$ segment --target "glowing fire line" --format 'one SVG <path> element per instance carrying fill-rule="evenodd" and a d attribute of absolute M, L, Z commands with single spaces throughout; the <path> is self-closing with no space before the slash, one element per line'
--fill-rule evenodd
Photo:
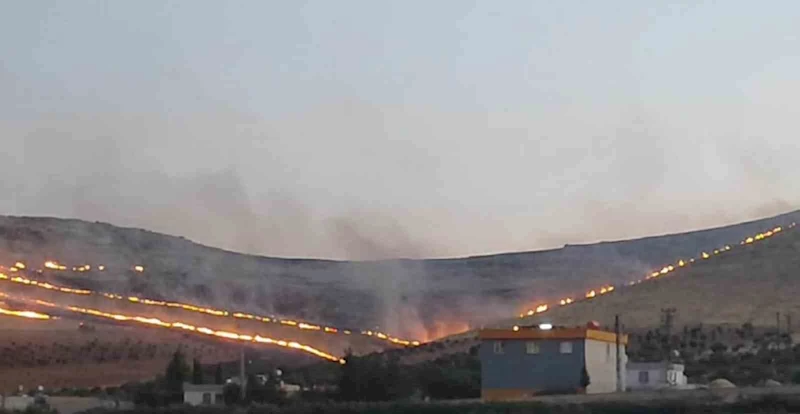
<path fill-rule="evenodd" d="M 688 262 L 681 258 L 676 262 L 677 266 L 673 265 L 667 265 L 658 270 L 651 273 L 644 278 L 634 281 L 628 283 L 629 286 L 634 285 L 670 274 L 679 268 L 688 266 L 691 263 L 695 263 L 695 258 L 691 258 Z M 764 240 L 777 234 L 783 231 L 783 227 L 776 227 L 772 229 L 747 238 L 739 243 L 742 245 L 747 245 Z M 615 286 L 607 285 L 597 289 L 593 289 L 586 292 L 584 300 L 590 300 L 594 298 L 615 291 Z M 551 308 L 548 304 L 542 304 L 519 315 L 522 318 L 546 312 Z M 561 307 L 579 302 L 570 298 L 561 298 L 558 303 Z M 723 247 L 712 251 L 715 256 L 732 250 L 732 246 L 726 245 Z M 704 260 L 711 258 L 712 255 L 704 251 L 696 258 Z M 788 226 L 789 230 L 795 227 L 797 223 L 792 223 Z"/>
<path fill-rule="evenodd" d="M 0 307 L 0 315 L 11 316 L 26 318 L 31 319 L 46 320 L 51 319 L 51 316 L 46 314 L 30 311 L 17 311 L 4 308 Z"/>
<path fill-rule="evenodd" d="M 188 311 L 203 313 L 220 317 L 234 317 L 234 318 L 255 320 L 266 323 L 272 322 L 305 330 L 320 331 L 331 334 L 336 334 L 340 332 L 338 328 L 284 319 L 278 319 L 238 312 L 234 312 L 202 307 L 190 304 L 175 302 L 169 302 L 149 299 L 132 296 L 125 297 L 112 293 L 100 293 L 89 290 L 63 287 L 19 276 L 13 277 L 0 273 L 0 280 L 42 288 L 57 292 L 81 295 L 100 295 L 108 299 L 125 300 L 132 303 L 182 309 Z M 418 346 L 421 342 L 396 338 L 381 332 L 361 331 L 362 335 L 374 337 L 402 346 Z M 348 336 L 350 331 L 344 331 Z"/>
<path fill-rule="evenodd" d="M 272 345 L 299 350 L 330 361 L 344 364 L 345 360 L 313 347 L 296 342 L 270 338 L 257 335 L 248 335 L 196 326 L 180 322 L 166 322 L 156 318 L 108 313 L 94 309 L 72 306 L 62 306 L 39 300 L 33 302 L 42 305 L 67 310 L 72 312 L 124 322 L 136 322 L 142 324 L 166 328 L 179 329 L 194 332 L 205 335 L 246 342 Z M 29 311 L 10 311 L 0 307 L 0 314 L 38 319 L 50 319 L 50 315 Z"/>

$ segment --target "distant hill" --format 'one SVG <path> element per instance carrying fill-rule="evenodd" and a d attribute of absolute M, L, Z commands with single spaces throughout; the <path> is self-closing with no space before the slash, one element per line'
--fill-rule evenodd
<path fill-rule="evenodd" d="M 585 291 L 605 283 L 619 284 L 636 279 L 676 259 L 737 242 L 748 235 L 800 219 L 800 210 L 779 216 L 715 229 L 634 240 L 582 245 L 570 245 L 560 249 L 452 259 L 357 262 L 272 258 L 246 255 L 203 246 L 182 238 L 106 224 L 52 218 L 0 217 L 0 264 L 8 266 L 19 260 L 36 269 L 49 259 L 67 265 L 68 271 L 58 271 L 42 268 L 41 277 L 61 284 L 156 298 L 167 298 L 264 313 L 291 316 L 303 319 L 359 328 L 378 328 L 399 335 L 428 339 L 508 317 L 537 301 Z M 72 266 L 92 265 L 90 271 L 73 273 Z M 134 271 L 136 264 L 145 267 L 143 272 Z M 724 278 L 714 282 L 726 283 Z"/>
<path fill-rule="evenodd" d="M 674 326 L 717 325 L 743 326 L 746 322 L 758 327 L 775 328 L 779 313 L 783 333 L 787 328 L 786 315 L 794 316 L 795 333 L 800 331 L 800 230 L 795 227 L 753 244 L 737 245 L 730 251 L 708 260 L 697 261 L 666 276 L 652 279 L 636 285 L 618 289 L 611 293 L 563 307 L 557 307 L 543 314 L 531 317 L 508 319 L 497 326 L 527 325 L 546 322 L 566 325 L 583 324 L 590 320 L 596 320 L 609 327 L 613 325 L 614 315 L 618 314 L 627 329 L 653 328 L 660 324 L 661 309 L 674 308 Z"/>

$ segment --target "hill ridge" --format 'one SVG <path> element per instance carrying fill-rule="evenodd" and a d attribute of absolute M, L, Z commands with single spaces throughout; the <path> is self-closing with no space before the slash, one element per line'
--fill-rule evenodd
<path fill-rule="evenodd" d="M 73 219 L 0 217 L 0 264 L 10 265 L 19 260 L 33 264 L 55 259 L 68 265 L 105 264 L 107 271 L 78 273 L 44 270 L 43 276 L 50 281 L 71 287 L 116 292 L 155 299 L 169 299 L 221 308 L 240 309 L 245 312 L 280 315 L 344 326 L 360 326 L 421 340 L 427 340 L 515 315 L 528 304 L 594 288 L 598 282 L 617 284 L 638 277 L 674 259 L 704 249 L 718 247 L 791 218 L 800 220 L 800 210 L 778 216 L 702 231 L 576 246 L 551 250 L 444 259 L 349 262 L 309 259 L 287 259 L 248 255 L 207 246 L 182 238 L 139 229 L 120 228 L 107 223 L 92 223 Z M 140 274 L 131 269 L 135 265 L 143 265 L 146 271 Z"/>
<path fill-rule="evenodd" d="M 715 260 L 696 261 L 673 274 L 669 273 L 630 285 L 595 299 L 578 301 L 569 306 L 552 308 L 546 312 L 500 321 L 492 325 L 498 327 L 527 326 L 541 323 L 580 324 L 596 319 L 607 325 L 612 323 L 614 315 L 620 314 L 628 327 L 637 329 L 658 326 L 661 308 L 671 307 L 677 310 L 676 324 L 738 324 L 751 323 L 758 326 L 775 326 L 775 313 L 792 314 L 800 311 L 800 302 L 795 301 L 800 295 L 800 279 L 792 277 L 800 266 L 800 232 L 794 222 L 780 231 L 750 243 L 745 241 Z"/>
<path fill-rule="evenodd" d="M 532 254 L 553 252 L 570 248 L 580 248 L 650 240 L 665 237 L 673 237 L 700 234 L 733 226 L 754 224 L 767 220 L 778 220 L 782 218 L 800 215 L 800 209 L 793 209 L 776 215 L 768 216 L 706 228 L 695 229 L 673 233 L 665 233 L 627 238 L 580 243 L 567 243 L 561 247 L 541 249 L 510 251 L 506 252 L 463 255 L 447 257 L 413 258 L 402 257 L 370 260 L 356 260 L 287 256 L 273 256 L 266 254 L 245 253 L 203 243 L 181 236 L 147 229 L 139 227 L 119 225 L 102 221 L 92 221 L 69 217 L 10 215 L 0 215 L 0 219 L 12 219 L 89 224 L 111 227 L 122 230 L 141 232 L 162 237 L 179 239 L 196 246 L 219 251 L 230 254 L 273 260 L 296 261 L 308 261 L 338 263 L 372 263 L 406 261 L 453 261 L 503 256 Z"/>

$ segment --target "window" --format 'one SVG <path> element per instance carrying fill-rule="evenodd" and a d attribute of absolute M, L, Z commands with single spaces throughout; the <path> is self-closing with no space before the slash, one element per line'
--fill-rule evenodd
<path fill-rule="evenodd" d="M 565 354 L 571 354 L 573 351 L 573 346 L 572 342 L 561 342 L 560 345 L 560 353 Z"/>
<path fill-rule="evenodd" d="M 495 354 L 503 354 L 504 352 L 504 343 L 501 341 L 495 341 L 493 345 L 493 349 Z"/>
<path fill-rule="evenodd" d="M 223 394 L 218 393 L 214 395 L 214 403 L 218 405 L 224 403 L 224 399 Z"/>
<path fill-rule="evenodd" d="M 611 345 L 612 344 L 608 343 L 606 345 L 606 362 L 612 362 Z"/>
<path fill-rule="evenodd" d="M 528 341 L 530 342 L 526 342 L 526 353 L 529 354 L 539 354 L 540 350 L 539 343 L 532 341 Z"/>
<path fill-rule="evenodd" d="M 649 382 L 649 371 L 640 371 L 639 374 L 639 383 L 644 384 L 648 384 Z"/>
<path fill-rule="evenodd" d="M 211 393 L 206 392 L 208 393 L 202 393 L 202 403 L 206 405 L 211 404 Z"/>

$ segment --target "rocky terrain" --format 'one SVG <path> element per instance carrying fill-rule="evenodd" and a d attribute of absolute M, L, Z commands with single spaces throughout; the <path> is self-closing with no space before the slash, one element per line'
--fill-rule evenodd
<path fill-rule="evenodd" d="M 800 210 L 779 216 L 715 229 L 634 240 L 583 245 L 569 245 L 560 249 L 452 259 L 361 262 L 272 258 L 245 255 L 200 245 L 185 239 L 137 229 L 120 228 L 108 224 L 49 218 L 0 217 L 0 264 L 10 266 L 19 261 L 27 264 L 29 271 L 41 270 L 38 276 L 53 283 L 153 298 L 163 298 L 297 318 L 365 329 L 378 328 L 399 335 L 426 340 L 509 317 L 537 302 L 583 292 L 603 284 L 623 284 L 641 277 L 677 258 L 697 255 L 699 251 L 716 249 L 763 230 L 800 220 Z M 597 320 L 604 317 L 589 304 L 570 308 L 569 312 L 580 314 L 592 313 Z M 637 301 L 644 306 L 651 298 L 647 292 L 660 284 L 640 288 Z M 65 266 L 61 271 L 43 267 L 47 260 Z M 729 283 L 731 279 L 715 279 L 713 283 Z M 717 319 L 724 319 L 725 310 L 720 310 Z M 704 267 L 698 266 L 691 272 L 701 272 Z"/>

